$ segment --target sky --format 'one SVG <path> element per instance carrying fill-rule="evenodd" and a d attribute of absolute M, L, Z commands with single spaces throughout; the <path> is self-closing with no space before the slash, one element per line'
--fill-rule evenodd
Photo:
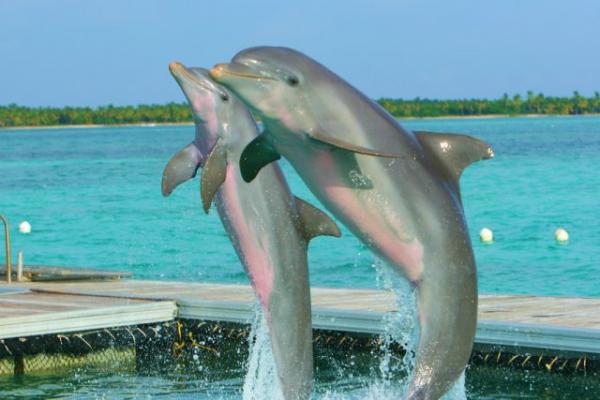
<path fill-rule="evenodd" d="M 600 0 L 375 0 L 365 1 L 305 0 L 301 1 L 267 0 L 170 1 L 136 0 L 0 0 L 0 105 L 12 103 L 30 106 L 86 106 L 166 103 L 171 101 L 184 102 L 183 95 L 168 72 L 168 63 L 176 59 L 188 66 L 209 67 L 219 62 L 227 62 L 238 50 L 257 45 L 276 45 L 296 48 L 321 62 L 372 98 L 493 98 L 532 90 L 549 95 L 571 95 L 575 89 L 586 96 L 600 90 Z"/>

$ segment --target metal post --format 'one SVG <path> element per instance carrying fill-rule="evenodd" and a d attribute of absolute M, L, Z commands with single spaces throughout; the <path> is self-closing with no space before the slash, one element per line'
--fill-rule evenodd
<path fill-rule="evenodd" d="M 23 251 L 19 251 L 18 254 L 17 273 L 17 282 L 22 282 L 23 278 Z"/>
<path fill-rule="evenodd" d="M 12 268 L 11 259 L 10 238 L 9 225 L 7 220 L 4 216 L 0 214 L 0 220 L 4 223 L 5 237 L 6 259 L 6 275 L 7 283 L 11 283 L 12 278 L 11 273 L 12 275 L 11 266 Z"/>

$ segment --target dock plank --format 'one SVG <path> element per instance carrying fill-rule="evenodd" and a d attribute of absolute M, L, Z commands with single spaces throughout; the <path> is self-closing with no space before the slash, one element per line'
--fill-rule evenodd
<path fill-rule="evenodd" d="M 546 325 L 551 321 L 552 325 L 563 327 L 600 329 L 600 299 L 587 298 L 548 297 L 505 295 L 481 295 L 479 299 L 479 321 L 503 321 Z M 130 298 L 175 300 L 179 302 L 204 301 L 254 302 L 254 295 L 250 286 L 218 284 L 178 282 L 122 280 L 111 282 L 35 283 L 28 284 L 27 288 L 61 293 L 71 293 L 101 296 L 118 296 Z M 396 311 L 395 298 L 392 292 L 381 290 L 313 288 L 311 292 L 313 306 L 318 308 L 361 311 L 383 313 Z"/>
<path fill-rule="evenodd" d="M 57 294 L 33 291 L 22 293 L 15 293 L 9 297 L 5 296 L 0 296 L 0 339 L 29 336 L 62 333 L 167 321 L 174 319 L 177 313 L 177 307 L 174 301 L 152 301 L 137 299 L 130 299 L 115 297 L 101 297 L 76 294 Z"/>
<path fill-rule="evenodd" d="M 30 310 L 35 307 L 40 307 L 32 315 L 56 313 L 72 313 L 67 319 L 76 317 L 77 313 L 101 309 L 106 311 L 116 307 L 137 307 L 137 302 L 171 301 L 177 304 L 179 317 L 184 318 L 239 322 L 246 322 L 251 319 L 255 305 L 255 296 L 250 286 L 237 285 L 183 282 L 126 280 L 96 282 L 34 282 L 12 286 L 31 289 L 31 292 L 0 296 L 0 339 L 2 335 L 2 320 L 16 318 L 14 310 Z M 586 298 L 545 297 L 518 295 L 481 295 L 479 299 L 479 318 L 476 342 L 481 345 L 497 345 L 543 349 L 547 348 L 569 352 L 583 352 L 600 354 L 600 299 Z M 313 288 L 311 292 L 313 308 L 313 324 L 315 328 L 377 334 L 384 331 L 384 320 L 386 313 L 398 312 L 394 292 L 384 290 Z M 87 324 L 94 324 L 93 318 L 88 318 Z M 82 296 L 80 300 L 68 296 Z M 2 304 L 4 298 L 12 299 Z M 12 298 L 25 300 L 20 302 Z"/>

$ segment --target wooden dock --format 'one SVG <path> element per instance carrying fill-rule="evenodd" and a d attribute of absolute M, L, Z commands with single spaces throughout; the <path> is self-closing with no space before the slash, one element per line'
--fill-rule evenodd
<path fill-rule="evenodd" d="M 254 304 L 254 294 L 249 286 L 180 282 L 166 282 L 135 280 L 110 280 L 105 281 L 40 282 L 0 284 L 0 339 L 88 330 L 166 321 L 176 318 L 198 320 L 245 323 L 251 320 Z M 507 348 L 522 352 L 547 352 L 568 357 L 583 355 L 600 357 L 600 299 L 522 296 L 503 296 L 481 295 L 480 300 L 476 348 Z M 384 332 L 384 316 L 395 311 L 393 293 L 379 290 L 313 288 L 312 292 L 313 310 L 313 325 L 315 329 L 362 334 L 378 334 Z"/>
<path fill-rule="evenodd" d="M 82 331 L 112 327 L 127 326 L 173 320 L 177 314 L 177 304 L 173 301 L 153 301 L 113 297 L 104 297 L 25 290 L 15 292 L 0 290 L 0 339 Z"/>

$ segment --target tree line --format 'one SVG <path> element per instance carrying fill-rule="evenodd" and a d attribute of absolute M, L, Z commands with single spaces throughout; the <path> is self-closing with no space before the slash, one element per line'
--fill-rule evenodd
<path fill-rule="evenodd" d="M 0 127 L 39 126 L 74 125 L 107 125 L 149 123 L 168 123 L 191 122 L 191 112 L 188 104 L 170 103 L 162 105 L 115 106 L 111 105 L 94 108 L 88 107 L 66 107 L 62 108 L 44 107 L 26 107 L 13 104 L 6 106 L 0 106 Z"/>
<path fill-rule="evenodd" d="M 379 103 L 395 117 L 431 117 L 454 116 L 501 115 L 520 115 L 533 114 L 556 115 L 576 115 L 594 113 L 600 113 L 600 93 L 596 91 L 592 97 L 584 97 L 577 91 L 570 97 L 555 97 L 538 94 L 529 91 L 525 98 L 518 94 L 511 96 L 505 94 L 498 99 L 429 100 L 417 98 L 412 100 L 394 99 L 380 99 Z"/>
<path fill-rule="evenodd" d="M 460 99 L 456 100 L 408 99 L 398 99 L 382 98 L 377 101 L 395 117 L 424 117 L 539 114 L 556 115 L 575 115 L 591 113 L 600 113 L 600 93 L 596 91 L 592 97 L 585 97 L 576 91 L 571 97 L 553 97 L 530 92 L 524 97 L 518 94 L 511 96 L 505 94 L 499 99 Z M 0 127 L 39 126 L 74 125 L 104 125 L 150 123 L 175 123 L 192 122 L 191 112 L 187 103 L 170 103 L 163 105 L 114 106 L 110 105 L 93 108 L 89 107 L 66 107 L 62 108 L 42 107 L 26 107 L 13 104 L 0 107 Z"/>

